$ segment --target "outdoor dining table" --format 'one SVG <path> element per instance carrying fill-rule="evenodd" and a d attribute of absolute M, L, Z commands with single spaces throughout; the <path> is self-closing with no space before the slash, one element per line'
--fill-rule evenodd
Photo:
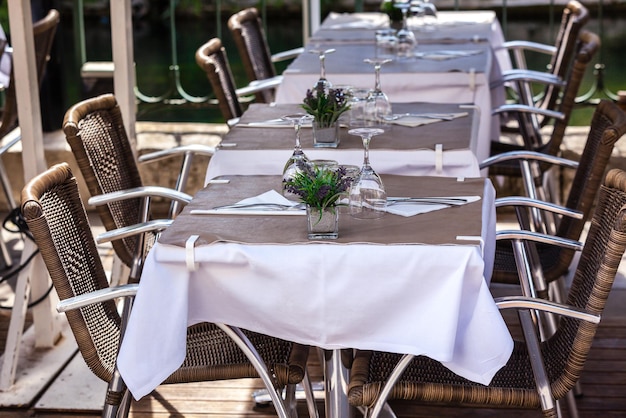
<path fill-rule="evenodd" d="M 218 213 L 197 216 L 194 211 L 232 203 L 273 190 L 281 191 L 281 176 L 223 176 L 196 194 L 191 202 L 160 237 L 148 255 L 139 288 L 118 358 L 119 369 L 133 396 L 138 399 L 149 393 L 181 364 L 185 356 L 185 336 L 187 326 L 206 321 L 225 324 L 328 350 L 337 359 L 342 349 L 368 349 L 429 356 L 467 379 L 486 385 L 507 361 L 514 343 L 488 289 L 495 248 L 495 225 L 494 190 L 490 181 L 483 178 L 416 177 L 389 175 L 382 176 L 389 196 L 475 196 L 479 199 L 466 204 L 406 217 L 389 213 L 379 219 L 366 221 L 353 218 L 343 211 L 339 218 L 339 236 L 336 240 L 316 241 L 307 239 L 306 217 Z M 337 375 L 326 369 L 327 417 L 349 417 L 345 389 L 345 369 Z M 190 236 L 196 236 L 194 244 L 189 245 Z"/>
<path fill-rule="evenodd" d="M 370 162 L 378 173 L 419 176 L 428 175 L 476 177 L 480 175 L 477 153 L 477 143 L 478 113 L 473 105 L 465 106 L 454 104 L 413 103 L 392 103 L 394 113 L 452 113 L 460 116 L 452 120 L 443 121 L 428 119 L 426 124 L 413 127 L 394 123 L 385 127 L 385 133 L 373 138 L 370 145 Z M 206 180 L 227 174 L 274 175 L 282 173 L 286 162 L 293 152 L 295 141 L 294 129 L 289 122 L 281 122 L 281 116 L 304 111 L 298 104 L 251 104 L 241 117 L 239 122 L 223 139 L 219 148 L 210 160 L 206 175 Z M 340 132 L 340 145 L 336 148 L 314 148 L 311 125 L 301 128 L 301 142 L 303 150 L 309 159 L 334 160 L 341 164 L 362 166 L 363 158 L 363 145 L 360 137 L 348 134 L 348 126 L 343 123 Z"/>
<path fill-rule="evenodd" d="M 500 79 L 501 72 L 511 67 L 506 51 L 500 51 L 504 39 L 496 15 L 490 11 L 466 13 L 462 12 L 442 13 L 431 31 L 415 31 L 418 42 L 415 58 L 396 58 L 382 67 L 380 74 L 382 89 L 392 102 L 473 103 L 480 109 L 479 141 L 487 148 L 491 140 L 499 137 L 499 119 L 491 115 L 492 108 L 504 103 L 505 96 L 503 86 L 491 87 L 490 82 Z M 377 57 L 374 35 L 375 28 L 389 26 L 385 14 L 368 14 L 340 15 L 331 14 L 305 46 L 305 51 L 294 60 L 283 73 L 283 79 L 276 92 L 275 103 L 300 103 L 304 97 L 307 89 L 312 88 L 320 77 L 320 59 L 312 50 L 334 49 L 335 53 L 327 54 L 325 61 L 326 78 L 334 85 L 374 88 L 374 66 L 364 63 L 364 59 Z M 363 16 L 375 16 L 368 20 Z"/>

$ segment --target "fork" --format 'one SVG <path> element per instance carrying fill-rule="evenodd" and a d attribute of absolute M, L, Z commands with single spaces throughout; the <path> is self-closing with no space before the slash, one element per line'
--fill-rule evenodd
<path fill-rule="evenodd" d="M 454 119 L 454 114 L 448 114 L 426 113 L 404 113 L 402 114 L 396 114 L 389 116 L 385 116 L 384 119 L 389 120 L 397 120 L 406 117 L 420 117 L 433 119 L 450 120 Z"/>
<path fill-rule="evenodd" d="M 271 203 L 261 203 L 239 204 L 233 204 L 217 206 L 212 208 L 213 210 L 230 209 L 261 209 L 266 208 L 269 210 L 302 210 L 304 205 L 300 204 L 292 205 L 275 203 Z"/>
<path fill-rule="evenodd" d="M 387 200 L 389 205 L 399 204 L 404 203 L 414 203 L 440 205 L 455 206 L 462 205 L 467 203 L 467 199 L 462 198 L 446 197 L 423 197 L 425 198 L 417 197 L 389 197 Z"/>

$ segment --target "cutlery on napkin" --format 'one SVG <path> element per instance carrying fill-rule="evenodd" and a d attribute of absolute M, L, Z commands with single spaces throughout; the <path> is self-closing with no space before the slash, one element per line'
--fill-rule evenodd
<path fill-rule="evenodd" d="M 423 125 L 444 121 L 447 121 L 462 117 L 468 116 L 468 112 L 460 112 L 456 113 L 426 113 L 422 114 L 418 113 L 413 113 L 395 114 L 385 118 L 390 123 L 410 127 L 417 127 Z"/>
<path fill-rule="evenodd" d="M 415 57 L 424 59 L 437 60 L 445 60 L 457 58 L 462 57 L 466 57 L 479 54 L 483 52 L 482 50 L 460 51 L 462 50 L 439 50 L 441 51 L 423 52 L 419 52 L 415 53 Z"/>
<path fill-rule="evenodd" d="M 212 215 L 210 214 L 229 215 L 305 215 L 306 212 L 300 203 L 289 200 L 274 190 L 269 191 L 256 196 L 244 199 L 234 204 L 224 205 L 208 209 L 199 209 L 191 210 L 191 215 Z"/>
<path fill-rule="evenodd" d="M 252 127 L 275 128 L 292 128 L 294 127 L 291 121 L 284 120 L 279 118 L 280 119 L 271 119 L 263 121 L 252 122 L 244 123 L 239 123 L 234 126 L 243 127 Z M 312 122 L 306 122 L 301 125 L 302 128 L 312 128 Z"/>
<path fill-rule="evenodd" d="M 480 200 L 480 196 L 452 196 L 450 197 L 421 197 L 417 198 L 405 197 L 389 197 L 385 210 L 389 213 L 401 216 L 408 217 L 433 211 L 466 204 Z"/>
<path fill-rule="evenodd" d="M 338 30 L 347 29 L 377 29 L 387 27 L 388 23 L 386 17 L 385 18 L 367 19 L 363 19 L 348 21 L 345 19 L 335 19 L 336 21 L 334 23 L 323 25 L 322 29 Z"/>

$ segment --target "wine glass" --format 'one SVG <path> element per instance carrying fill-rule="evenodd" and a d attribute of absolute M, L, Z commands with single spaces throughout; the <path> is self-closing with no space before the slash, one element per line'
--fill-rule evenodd
<path fill-rule="evenodd" d="M 301 148 L 300 137 L 301 126 L 305 123 L 313 121 L 313 116 L 305 113 L 296 113 L 283 116 L 283 120 L 289 121 L 293 124 L 295 131 L 295 144 L 293 153 L 286 163 L 283 172 L 283 195 L 287 196 L 291 196 L 291 193 L 287 192 L 285 188 L 287 182 L 291 181 L 297 173 L 301 171 L 300 167 L 298 167 L 298 162 L 305 163 L 309 163 L 308 159 Z"/>
<path fill-rule="evenodd" d="M 320 77 L 315 86 L 313 87 L 316 89 L 322 90 L 327 93 L 331 87 L 332 89 L 332 83 L 326 79 L 325 60 L 327 54 L 333 53 L 336 51 L 334 48 L 323 50 L 315 49 L 308 51 L 311 53 L 318 54 L 320 62 Z"/>
<path fill-rule="evenodd" d="M 396 49 L 398 57 L 403 58 L 408 58 L 413 56 L 413 51 L 417 45 L 417 41 L 412 30 L 409 29 L 407 22 L 407 15 L 408 11 L 411 7 L 411 3 L 408 1 L 400 3 L 395 3 L 394 6 L 402 11 L 402 27 L 396 34 L 397 41 L 396 42 Z"/>
<path fill-rule="evenodd" d="M 425 30 L 429 30 L 430 31 L 435 30 L 434 24 L 437 22 L 437 10 L 435 5 L 428 0 L 423 0 L 421 7 L 423 11 L 424 15 L 424 26 Z"/>
<path fill-rule="evenodd" d="M 388 124 L 389 117 L 392 115 L 392 107 L 386 94 L 382 91 L 380 79 L 380 72 L 382 65 L 392 61 L 391 59 L 378 59 L 365 59 L 364 62 L 374 66 L 375 74 L 375 84 L 374 89 L 369 91 L 366 106 L 366 119 L 369 125 L 376 126 L 384 126 Z"/>
<path fill-rule="evenodd" d="M 387 197 L 381 177 L 371 167 L 369 161 L 369 145 L 372 137 L 381 134 L 385 131 L 379 128 L 365 127 L 361 128 L 350 129 L 348 133 L 352 135 L 361 136 L 364 148 L 364 161 L 359 175 L 351 185 L 349 193 L 349 209 L 351 216 L 361 219 L 374 219 L 382 217 L 385 213 L 385 209 L 387 202 Z"/>

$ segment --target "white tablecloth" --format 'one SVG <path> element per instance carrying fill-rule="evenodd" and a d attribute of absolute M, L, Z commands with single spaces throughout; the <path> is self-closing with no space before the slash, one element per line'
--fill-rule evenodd
<path fill-rule="evenodd" d="M 494 13 L 490 11 L 441 13 L 440 23 L 434 27 L 440 28 L 445 43 L 428 42 L 418 45 L 418 51 L 457 50 L 484 50 L 482 54 L 469 57 L 461 57 L 443 61 L 432 61 L 425 59 L 418 59 L 408 62 L 397 61 L 384 65 L 381 71 L 382 88 L 392 102 L 474 103 L 481 111 L 479 134 L 479 158 L 486 158 L 489 154 L 490 140 L 499 138 L 499 119 L 491 116 L 492 108 L 503 103 L 504 93 L 500 88 L 490 90 L 490 81 L 499 79 L 502 70 L 510 69 L 510 61 L 500 47 L 504 41 L 502 31 Z M 320 27 L 323 37 L 314 35 L 308 49 L 334 48 L 338 51 L 326 57 L 326 76 L 334 85 L 348 85 L 362 87 L 373 87 L 374 79 L 372 66 L 362 63 L 363 58 L 374 57 L 373 29 L 371 44 L 353 40 L 329 41 L 334 34 L 341 39 L 341 32 L 354 32 L 350 30 L 323 30 L 328 25 Z M 284 79 L 277 89 L 276 103 L 300 103 L 307 89 L 313 87 L 319 77 L 319 64 L 317 56 L 306 51 L 283 72 Z M 478 33 L 487 35 L 487 42 L 477 43 L 461 42 L 472 37 Z M 427 36 L 437 40 L 436 29 Z M 455 23 L 454 36 L 450 35 L 449 30 Z M 500 51 L 494 60 L 492 51 Z M 426 32 L 417 32 L 418 38 Z M 459 43 L 449 43 L 457 39 Z"/>
<path fill-rule="evenodd" d="M 205 321 L 225 323 L 285 339 L 328 349 L 345 348 L 371 349 L 428 356 L 441 362 L 456 373 L 471 380 L 486 384 L 507 361 L 512 351 L 512 339 L 488 289 L 495 242 L 494 189 L 486 180 L 483 198 L 481 237 L 456 237 L 450 245 L 386 245 L 358 243 L 342 244 L 311 242 L 289 245 L 220 242 L 196 247 L 194 254 L 199 270 L 191 271 L 185 266 L 186 252 L 182 247 L 157 243 L 148 256 L 118 361 L 119 369 L 134 397 L 138 399 L 149 393 L 180 366 L 185 356 L 186 326 Z M 423 214 L 412 218 L 418 223 Z M 395 222 L 388 214 L 384 219 Z"/>
<path fill-rule="evenodd" d="M 432 150 L 376 150 L 370 152 L 370 163 L 379 174 L 389 174 L 417 176 L 476 177 L 480 177 L 480 171 L 476 157 L 468 148 L 464 150 L 450 150 L 443 152 L 439 152 Z M 232 151 L 228 149 L 218 150 L 209 163 L 206 175 L 206 183 L 218 176 L 239 174 L 246 175 L 273 175 L 282 173 L 285 163 L 292 154 L 292 150 L 248 150 Z M 363 151 L 352 149 L 343 150 L 331 149 L 314 149 L 305 151 L 308 158 L 312 160 L 317 159 L 334 160 L 342 164 L 361 166 L 363 161 Z"/>

